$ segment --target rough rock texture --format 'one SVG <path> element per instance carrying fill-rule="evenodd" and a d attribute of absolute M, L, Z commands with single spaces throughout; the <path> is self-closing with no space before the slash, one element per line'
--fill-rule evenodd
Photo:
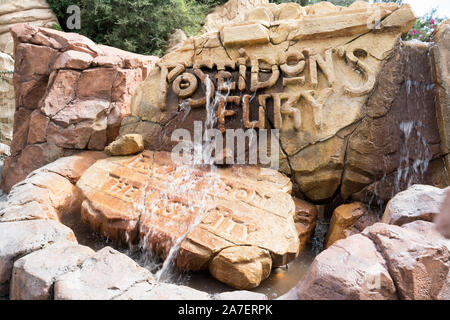
<path fill-rule="evenodd" d="M 239 289 L 252 289 L 258 286 L 265 279 L 269 277 L 272 267 L 272 259 L 269 251 L 252 246 L 244 247 L 235 246 L 227 248 L 218 253 L 212 260 L 209 267 L 210 272 L 216 279 L 233 287 Z"/>
<path fill-rule="evenodd" d="M 379 249 L 385 260 L 395 284 L 398 294 L 401 299 L 412 300 L 425 300 L 442 298 L 448 290 L 450 261 L 450 253 L 446 244 L 442 241 L 436 241 L 435 237 L 429 236 L 429 232 L 420 233 L 415 230 L 380 223 L 367 228 L 363 233 L 371 239 Z M 439 236 L 436 232 L 435 235 Z"/>
<path fill-rule="evenodd" d="M 133 155 L 142 152 L 144 149 L 144 144 L 142 136 L 138 134 L 128 134 L 121 137 L 110 144 L 105 148 L 105 153 L 111 156 L 120 156 Z"/>
<path fill-rule="evenodd" d="M 335 300 L 355 300 L 364 299 L 375 300 L 386 299 L 388 300 L 397 299 L 394 283 L 388 271 L 388 266 L 372 241 L 360 234 L 357 234 L 337 242 L 329 248 L 318 255 L 315 259 L 307 273 L 298 284 L 298 298 L 304 300 L 326 300 L 330 299 Z"/>
<path fill-rule="evenodd" d="M 434 102 L 435 93 L 430 70 L 429 48 L 424 44 L 401 43 L 400 35 L 409 30 L 415 18 L 408 5 L 357 3 L 346 9 L 325 2 L 302 8 L 299 4 L 264 5 L 249 13 L 245 23 L 227 24 L 218 31 L 189 39 L 179 49 L 164 56 L 146 80 L 138 88 L 132 102 L 132 115 L 123 120 L 120 134 L 137 133 L 143 135 L 146 149 L 171 151 L 176 142 L 171 139 L 174 131 L 180 128 L 187 129 L 192 137 L 195 121 L 207 121 L 206 103 L 210 100 L 210 107 L 218 117 L 214 127 L 222 132 L 226 129 L 279 129 L 280 147 L 269 152 L 280 154 L 280 171 L 289 175 L 296 184 L 296 196 L 315 202 L 327 202 L 340 194 L 345 200 L 354 195 L 365 201 L 379 197 L 385 202 L 397 192 L 409 187 L 409 181 L 435 184 L 443 182 L 438 179 L 444 169 Z M 376 11 L 381 14 L 380 28 L 373 31 L 367 23 Z M 398 185 L 395 179 L 399 167 L 409 171 L 403 174 Z M 236 158 L 236 150 L 231 150 Z"/>
<path fill-rule="evenodd" d="M 139 266 L 131 259 L 127 256 L 109 247 L 106 247 L 89 258 L 85 260 L 78 270 L 63 275 L 56 280 L 54 287 L 54 300 L 103 300 L 115 298 L 137 283 L 153 279 L 151 273 L 147 270 Z"/>
<path fill-rule="evenodd" d="M 400 225 L 417 220 L 433 221 L 436 216 L 440 213 L 442 204 L 443 204 L 445 195 L 445 189 L 440 189 L 432 186 L 422 185 L 414 185 L 405 191 L 399 193 L 388 202 L 382 218 L 382 223 Z"/>
<path fill-rule="evenodd" d="M 409 299 L 420 300 L 439 299 L 446 300 L 450 298 L 450 276 L 449 272 L 450 264 L 450 241 L 441 236 L 435 229 L 434 224 L 426 221 L 416 221 L 406 224 L 402 227 L 381 223 L 377 223 L 367 228 L 360 234 L 354 235 L 337 242 L 317 256 L 307 274 L 300 282 L 298 286 L 298 298 L 303 299 Z M 367 287 L 371 294 L 367 294 Z"/>
<path fill-rule="evenodd" d="M 92 249 L 69 242 L 66 243 L 62 242 L 47 247 L 41 250 L 29 254 L 15 262 L 13 271 L 9 296 L 11 300 L 53 300 L 52 288 L 55 281 L 58 277 L 66 273 L 74 271 L 88 258 L 95 253 Z"/>
<path fill-rule="evenodd" d="M 447 175 L 450 175 L 450 61 L 450 20 L 447 20 L 439 25 L 432 36 L 433 45 L 431 49 L 433 60 L 434 81 L 437 86 L 437 111 L 438 123 L 440 131 L 442 152 L 447 156 L 445 157 L 447 170 Z M 447 177 L 450 181 L 450 176 Z"/>
<path fill-rule="evenodd" d="M 444 203 L 443 201 L 439 215 L 437 215 L 436 220 L 436 224 L 437 228 L 444 237 L 450 238 L 450 189 L 447 189 L 446 191 Z"/>
<path fill-rule="evenodd" d="M 70 241 L 76 243 L 75 235 L 73 234 L 72 230 L 61 224 L 55 221 L 50 221 L 37 220 L 31 221 L 10 222 L 0 223 L 0 296 L 4 296 L 8 294 L 9 290 L 9 285 L 12 273 L 14 261 L 34 251 L 39 250 L 48 245 L 63 241 Z"/>
<path fill-rule="evenodd" d="M 86 169 L 100 159 L 107 156 L 101 152 L 86 151 L 73 156 L 58 159 L 58 160 L 32 172 L 25 180 L 15 185 L 11 190 L 8 196 L 5 208 L 0 211 L 0 222 L 12 221 L 31 220 L 35 219 L 54 220 L 64 222 L 73 215 L 79 215 L 83 198 L 81 191 L 74 185 L 79 179 Z"/>
<path fill-rule="evenodd" d="M 176 240 L 187 234 L 179 249 L 177 263 L 178 268 L 193 270 L 207 270 L 213 257 L 226 248 L 233 247 L 240 260 L 245 261 L 244 251 L 252 247 L 249 256 L 259 259 L 259 251 L 269 252 L 273 266 L 281 266 L 294 259 L 298 255 L 299 243 L 294 221 L 295 206 L 290 193 L 292 185 L 288 178 L 274 170 L 256 167 L 236 166 L 211 171 L 206 167 L 197 167 L 173 162 L 169 153 L 147 151 L 135 156 L 110 158 L 99 161 L 87 170 L 77 184 L 86 198 L 82 206 L 82 219 L 95 231 L 112 239 L 130 242 L 140 241 L 144 248 L 149 248 L 162 257 L 166 257 Z M 268 275 L 263 267 L 261 279 Z"/>
<path fill-rule="evenodd" d="M 21 181 L 32 171 L 61 157 L 70 155 L 79 150 L 102 150 L 117 137 L 122 118 L 129 114 L 131 97 L 139 83 L 144 79 L 157 61 L 157 57 L 147 57 L 126 52 L 113 48 L 95 44 L 90 40 L 78 34 L 60 32 L 52 29 L 38 28 L 22 24 L 13 27 L 11 31 L 14 37 L 16 65 L 14 77 L 14 84 L 16 92 L 16 111 L 14 117 L 14 133 L 11 148 L 11 156 L 6 159 L 2 175 L 1 188 L 8 193 L 13 185 Z"/>
<path fill-rule="evenodd" d="M 333 213 L 330 224 L 326 240 L 326 248 L 327 248 L 337 241 L 345 238 L 350 234 L 351 230 L 359 219 L 364 215 L 368 214 L 369 210 L 364 204 L 357 202 L 349 204 L 343 205 L 336 208 Z"/>
<path fill-rule="evenodd" d="M 315 228 L 317 219 L 318 211 L 317 207 L 305 201 L 300 199 L 294 198 L 295 208 L 295 214 L 294 219 L 295 225 L 299 238 L 299 252 L 302 252 L 308 242 L 309 243 L 311 241 L 311 237 Z"/>
<path fill-rule="evenodd" d="M 13 83 L 12 78 L 12 74 L 5 73 L 0 76 L 0 154 L 9 154 L 9 149 L 11 144 L 13 133 L 13 120 L 15 100 Z M 0 70 L 10 72 L 14 71 L 14 60 L 8 55 L 0 51 Z"/>
<path fill-rule="evenodd" d="M 49 7 L 46 0 L 2 0 L 0 6 L 0 51 L 4 52 L 12 56 L 14 52 L 14 41 L 9 31 L 10 27 L 17 24 L 26 23 L 30 25 L 41 27 L 50 27 L 53 25 L 59 25 L 58 21 L 56 17 Z"/>
<path fill-rule="evenodd" d="M 209 294 L 185 286 L 163 283 L 155 283 L 151 281 L 146 281 L 137 283 L 120 295 L 114 298 L 116 300 L 210 300 Z"/>
<path fill-rule="evenodd" d="M 209 32 L 215 32 L 219 30 L 221 26 L 226 24 L 242 22 L 246 21 L 246 18 L 250 11 L 263 4 L 268 4 L 270 0 L 230 0 L 222 5 L 215 8 L 211 13 L 206 16 L 205 24 L 202 31 Z"/>

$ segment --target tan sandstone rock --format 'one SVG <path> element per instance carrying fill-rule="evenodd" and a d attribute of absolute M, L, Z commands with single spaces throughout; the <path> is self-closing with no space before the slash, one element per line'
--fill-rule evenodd
<path fill-rule="evenodd" d="M 151 273 L 147 270 L 141 267 L 129 257 L 109 247 L 106 247 L 83 262 L 79 269 L 61 276 L 56 281 L 54 287 L 54 300 L 101 300 L 112 299 L 118 296 L 137 283 L 153 279 Z"/>
<path fill-rule="evenodd" d="M 302 252 L 308 242 L 309 243 L 311 241 L 311 237 L 316 225 L 318 210 L 316 206 L 298 198 L 294 198 L 295 208 L 295 214 L 294 219 L 296 228 L 299 238 L 299 252 Z"/>
<path fill-rule="evenodd" d="M 37 220 L 31 221 L 10 222 L 0 223 L 0 296 L 8 295 L 10 281 L 12 274 L 14 261 L 17 259 L 51 244 L 57 243 L 63 241 L 70 241 L 76 244 L 76 239 L 71 229 L 55 221 L 50 221 Z"/>
<path fill-rule="evenodd" d="M 41 250 L 29 254 L 15 262 L 11 280 L 10 295 L 10 300 L 53 300 L 53 295 L 52 290 L 55 280 L 60 276 L 66 273 L 75 271 L 84 261 L 95 253 L 93 250 L 87 247 L 68 242 L 66 243 L 62 242 L 47 247 Z"/>
<path fill-rule="evenodd" d="M 80 190 L 74 185 L 85 171 L 88 168 L 99 159 L 106 157 L 105 153 L 97 152 L 84 152 L 73 156 L 62 158 L 33 172 L 23 181 L 12 188 L 8 196 L 5 208 L 0 211 L 0 221 L 15 221 L 39 219 L 50 220 L 54 220 L 62 222 L 69 220 L 73 220 L 73 216 L 79 215 L 83 198 Z"/>
<path fill-rule="evenodd" d="M 296 4 L 266 4 L 249 13 L 245 22 L 226 24 L 216 31 L 186 40 L 182 47 L 166 55 L 137 90 L 132 102 L 131 115 L 122 122 L 121 134 L 138 133 L 143 136 L 145 147 L 154 150 L 171 151 L 175 144 L 170 137 L 177 128 L 187 129 L 192 135 L 194 121 L 207 121 L 207 99 L 218 117 L 215 127 L 223 132 L 227 129 L 279 129 L 281 171 L 289 174 L 298 187 L 298 195 L 308 200 L 321 203 L 331 200 L 339 192 L 346 199 L 396 170 L 400 164 L 402 155 L 377 144 L 393 131 L 392 146 L 402 145 L 402 133 L 397 123 L 404 121 L 421 121 L 426 131 L 423 136 L 432 149 L 430 160 L 441 156 L 435 113 L 433 90 L 426 90 L 426 113 L 414 110 L 425 106 L 417 99 L 411 99 L 411 113 L 399 112 L 398 118 L 373 113 L 389 110 L 391 100 L 402 97 L 394 106 L 405 106 L 406 80 L 422 79 L 425 87 L 432 84 L 430 70 L 424 62 L 416 75 L 404 67 L 411 51 L 416 53 L 415 60 L 427 59 L 427 47 L 409 47 L 403 51 L 400 36 L 411 27 L 415 19 L 409 5 L 357 3 L 349 8 L 339 7 L 325 1 L 306 8 Z M 375 91 L 382 96 L 384 87 L 392 88 L 378 107 L 365 108 Z M 377 14 L 384 21 L 376 31 L 370 23 Z M 383 158 L 394 154 L 388 168 L 382 168 Z M 422 89 L 412 86 L 411 93 L 425 96 Z M 428 154 L 428 150 L 423 150 L 412 144 L 407 147 Z M 376 140 L 373 144 L 364 145 L 368 136 Z M 423 158 L 423 153 L 412 156 L 414 160 Z"/>
<path fill-rule="evenodd" d="M 248 246 L 250 247 L 230 247 L 223 250 L 216 255 L 212 260 L 209 267 L 212 275 L 218 280 L 238 289 L 251 289 L 257 287 L 265 279 L 270 275 L 272 267 L 272 260 L 269 251 L 255 247 Z"/>
<path fill-rule="evenodd" d="M 330 225 L 327 236 L 326 243 L 326 248 L 330 247 L 334 243 L 339 240 L 347 237 L 353 227 L 360 218 L 368 212 L 368 208 L 364 204 L 357 202 L 349 204 L 343 205 L 336 208 L 333 213 L 331 220 Z"/>
<path fill-rule="evenodd" d="M 133 155 L 143 151 L 144 149 L 144 144 L 142 136 L 138 134 L 128 134 L 123 136 L 122 136 L 110 144 L 105 148 L 105 153 L 111 156 L 122 156 Z"/>
<path fill-rule="evenodd" d="M 14 119 L 14 133 L 11 145 L 11 156 L 6 160 L 2 173 L 1 188 L 7 192 L 17 183 L 25 179 L 28 174 L 34 170 L 67 155 L 84 150 L 102 150 L 118 136 L 121 122 L 124 117 L 130 114 L 130 106 L 131 98 L 139 83 L 144 80 L 157 61 L 157 57 L 138 55 L 107 46 L 97 45 L 90 40 L 76 33 L 66 33 L 51 29 L 41 28 L 23 24 L 12 26 L 11 32 L 15 41 L 15 56 L 18 61 L 15 72 L 16 108 Z"/>
<path fill-rule="evenodd" d="M 440 189 L 432 186 L 422 185 L 414 185 L 407 190 L 399 193 L 388 202 L 381 222 L 391 224 L 400 225 L 417 220 L 433 221 L 435 217 L 441 212 L 441 206 L 444 201 L 445 194 L 444 189 Z"/>
<path fill-rule="evenodd" d="M 82 208 L 82 219 L 95 231 L 112 239 L 128 242 L 140 241 L 144 249 L 150 250 L 165 258 L 178 238 L 186 237 L 180 246 L 177 259 L 177 266 L 182 269 L 195 270 L 207 270 L 212 258 L 226 248 L 233 247 L 238 256 L 240 251 L 252 248 L 250 257 L 261 257 L 260 251 L 269 252 L 272 266 L 282 266 L 298 256 L 299 242 L 294 222 L 295 205 L 289 193 L 292 187 L 288 178 L 273 170 L 256 167 L 234 166 L 213 171 L 205 167 L 191 166 L 173 162 L 169 153 L 147 151 L 135 156 L 110 158 L 99 161 L 86 171 L 77 184 L 85 196 Z M 261 278 L 267 277 L 269 273 L 261 272 Z"/>
<path fill-rule="evenodd" d="M 205 24 L 202 29 L 206 32 L 211 32 L 219 30 L 221 26 L 225 24 L 241 22 L 245 21 L 247 14 L 260 5 L 269 3 L 269 0 L 229 0 L 224 4 L 215 8 L 211 13 L 206 16 Z"/>

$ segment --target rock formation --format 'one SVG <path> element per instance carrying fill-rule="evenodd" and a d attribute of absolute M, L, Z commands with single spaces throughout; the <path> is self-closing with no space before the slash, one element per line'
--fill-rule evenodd
<path fill-rule="evenodd" d="M 13 39 L 9 31 L 10 27 L 18 24 L 25 23 L 33 26 L 42 27 L 51 27 L 54 25 L 59 25 L 56 17 L 49 7 L 46 0 L 23 0 L 19 1 L 15 0 L 3 0 L 0 5 L 0 51 L 1 51 L 13 56 L 14 52 L 14 44 Z"/>
<path fill-rule="evenodd" d="M 14 70 L 14 60 L 7 54 L 0 52 L 0 71 L 3 71 L 0 75 L 0 154 L 9 154 L 9 150 L 13 135 L 13 119 L 15 103 L 15 98 L 12 77 L 12 73 Z"/>
<path fill-rule="evenodd" d="M 445 155 L 445 158 L 447 170 L 447 175 L 450 175 L 450 94 L 450 68 L 449 64 L 450 58 L 450 20 L 447 20 L 439 25 L 432 36 L 433 44 L 431 50 L 433 61 L 434 81 L 437 86 L 437 112 L 438 122 L 441 138 L 441 145 L 442 151 Z"/>
<path fill-rule="evenodd" d="M 413 185 L 413 186 L 404 191 L 397 194 L 388 202 L 382 218 L 382 222 L 389 224 L 401 225 L 418 220 L 430 221 L 431 222 L 440 214 L 442 205 L 444 202 L 446 190 L 450 190 L 450 188 L 444 189 L 440 189 L 432 186 L 422 185 Z"/>
<path fill-rule="evenodd" d="M 213 9 L 212 12 L 207 15 L 205 20 L 205 24 L 203 28 L 203 32 L 215 32 L 219 30 L 221 26 L 226 24 L 244 22 L 248 13 L 257 7 L 264 4 L 268 4 L 270 0 L 230 0 L 224 4 Z"/>
<path fill-rule="evenodd" d="M 193 167 L 173 162 L 169 153 L 146 151 L 136 156 L 109 158 L 97 162 L 87 170 L 77 184 L 85 196 L 82 206 L 82 218 L 93 230 L 111 239 L 129 242 L 141 241 L 142 246 L 165 258 L 181 238 L 182 242 L 178 250 L 177 266 L 182 269 L 193 270 L 209 270 L 217 279 L 239 289 L 253 288 L 270 275 L 272 267 L 285 265 L 299 254 L 299 241 L 294 222 L 295 206 L 289 193 L 292 186 L 288 178 L 274 170 L 255 167 L 235 166 L 215 171 L 204 167 Z"/>
<path fill-rule="evenodd" d="M 54 30 L 34 27 L 22 24 L 11 28 L 15 43 L 16 68 L 14 78 L 16 93 L 16 109 L 14 117 L 14 133 L 11 148 L 11 156 L 6 159 L 2 175 L 1 188 L 8 193 L 13 185 L 23 180 L 30 172 L 59 158 L 84 150 L 102 150 L 117 137 L 122 118 L 130 113 L 130 101 L 135 89 L 153 67 L 157 58 L 137 55 L 106 46 L 96 45 L 88 39 L 77 34 L 65 33 Z"/>
<path fill-rule="evenodd" d="M 338 206 L 334 211 L 331 220 L 326 240 L 326 248 L 327 248 L 337 241 L 362 231 L 367 227 L 374 224 L 380 220 L 376 212 L 370 209 L 365 205 L 358 202 Z"/>
<path fill-rule="evenodd" d="M 365 229 L 363 233 L 354 235 L 337 242 L 317 256 L 306 275 L 297 286 L 298 299 L 304 299 L 325 300 L 329 299 L 344 300 L 354 299 L 375 300 L 414 300 L 435 299 L 446 300 L 450 299 L 449 291 L 450 276 L 449 272 L 450 264 L 450 241 L 445 239 L 434 229 L 434 223 L 422 221 L 415 221 L 402 227 L 379 223 Z"/>
<path fill-rule="evenodd" d="M 351 198 L 367 202 L 373 197 L 385 201 L 412 183 L 448 184 L 441 178 L 444 166 L 436 122 L 433 84 L 427 45 L 401 43 L 400 36 L 410 28 L 415 18 L 408 5 L 356 3 L 347 8 L 338 7 L 326 2 L 302 8 L 298 4 L 264 5 L 248 13 L 245 23 L 226 24 L 216 31 L 186 40 L 181 48 L 164 56 L 146 80 L 137 90 L 132 102 L 132 115 L 122 121 L 121 134 L 140 133 L 143 137 L 147 149 L 171 151 L 175 144 L 171 139 L 174 131 L 180 127 L 194 133 L 194 120 L 209 121 L 206 106 L 216 111 L 215 128 L 223 132 L 227 129 L 279 129 L 280 149 L 270 151 L 280 155 L 280 171 L 290 176 L 297 186 L 295 194 L 315 202 L 326 202 L 340 194 L 343 199 Z M 368 23 L 375 13 L 381 16 L 376 28 Z M 415 171 L 409 168 L 417 162 L 423 164 Z M 408 170 L 407 179 L 395 178 Z"/>

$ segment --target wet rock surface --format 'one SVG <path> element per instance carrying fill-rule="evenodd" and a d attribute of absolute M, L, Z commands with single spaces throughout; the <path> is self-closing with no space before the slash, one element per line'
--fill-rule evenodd
<path fill-rule="evenodd" d="M 271 266 L 282 266 L 298 256 L 299 242 L 294 222 L 295 205 L 290 194 L 291 184 L 288 178 L 273 170 L 256 167 L 235 166 L 228 168 L 212 170 L 206 167 L 194 167 L 173 163 L 170 153 L 146 151 L 138 156 L 109 158 L 99 161 L 86 171 L 77 184 L 85 196 L 82 208 L 82 219 L 95 231 L 110 238 L 127 242 L 140 242 L 146 248 L 165 258 L 169 256 L 170 251 L 181 238 L 176 264 L 180 269 L 203 270 L 210 268 L 213 275 L 230 285 L 246 289 L 255 287 L 270 274 Z M 236 267 L 234 274 L 239 281 L 219 275 L 224 262 Z"/>

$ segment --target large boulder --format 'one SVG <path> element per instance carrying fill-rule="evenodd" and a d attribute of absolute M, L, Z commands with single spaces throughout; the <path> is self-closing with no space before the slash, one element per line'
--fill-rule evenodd
<path fill-rule="evenodd" d="M 441 236 L 435 229 L 434 224 L 426 221 L 414 221 L 401 227 L 382 223 L 377 223 L 367 228 L 363 232 L 338 241 L 316 257 L 307 273 L 297 286 L 297 295 L 292 291 L 284 298 L 289 299 L 381 299 L 424 300 L 435 299 L 446 300 L 450 299 L 450 276 L 449 272 L 450 264 L 450 241 Z"/>
<path fill-rule="evenodd" d="M 431 186 L 423 185 L 413 185 L 412 187 L 398 194 L 388 202 L 381 222 L 389 224 L 402 225 L 416 220 L 433 221 L 436 216 L 440 213 L 442 203 L 443 205 L 445 194 L 445 189 L 442 189 Z"/>
<path fill-rule="evenodd" d="M 76 244 L 76 239 L 74 234 L 71 229 L 55 221 L 34 220 L 36 221 L 25 221 L 0 223 L 0 296 L 8 295 L 10 282 L 12 274 L 14 262 L 25 255 L 41 249 L 46 246 L 60 242 L 70 241 Z"/>
<path fill-rule="evenodd" d="M 8 193 L 12 186 L 21 181 L 32 171 L 53 161 L 81 150 L 102 150 L 117 137 L 122 119 L 130 113 L 130 104 L 131 98 L 138 84 L 145 79 L 157 60 L 157 57 L 138 55 L 102 45 L 97 45 L 90 40 L 78 34 L 62 32 L 23 24 L 12 26 L 11 32 L 14 38 L 16 66 L 14 76 L 14 83 L 16 95 L 16 109 L 14 117 L 14 132 L 11 147 L 11 156 L 6 159 L 2 173 L 1 188 Z"/>
<path fill-rule="evenodd" d="M 99 161 L 87 170 L 77 184 L 85 196 L 82 208 L 82 219 L 95 231 L 112 239 L 128 242 L 140 242 L 144 249 L 151 250 L 164 258 L 168 257 L 171 249 L 180 242 L 176 263 L 179 268 L 191 270 L 209 270 L 220 280 L 241 289 L 253 288 L 270 275 L 271 266 L 282 266 L 298 256 L 299 242 L 294 221 L 295 206 L 290 193 L 292 185 L 288 178 L 273 170 L 256 167 L 236 166 L 214 170 L 207 167 L 196 167 L 174 162 L 169 153 L 146 151 L 136 156 L 110 158 Z M 224 267 L 234 275 L 227 278 L 222 271 Z"/>
<path fill-rule="evenodd" d="M 346 200 L 362 191 L 358 198 L 368 202 L 366 194 L 371 192 L 385 200 L 379 190 L 385 190 L 389 196 L 407 187 L 412 175 L 420 182 L 438 179 L 444 171 L 439 133 L 437 129 L 433 85 L 427 45 L 400 42 L 401 35 L 409 30 L 416 18 L 408 4 L 399 7 L 395 4 L 358 2 L 347 8 L 321 3 L 306 7 L 295 4 L 266 4 L 248 13 L 245 23 L 233 23 L 222 26 L 219 30 L 186 40 L 182 47 L 164 56 L 146 80 L 138 88 L 132 102 L 131 115 L 122 122 L 120 134 L 139 133 L 144 137 L 145 146 L 152 150 L 171 151 L 177 142 L 171 139 L 176 129 L 187 129 L 193 137 L 196 121 L 202 121 L 208 126 L 213 112 L 217 117 L 214 127 L 222 132 L 227 129 L 279 129 L 280 146 L 270 150 L 271 154 L 279 154 L 279 170 L 291 176 L 296 185 L 296 195 L 307 200 L 323 203 L 339 195 Z M 434 158 L 436 165 L 428 167 L 429 171 L 415 174 L 412 168 L 407 178 L 395 187 L 383 188 L 390 180 L 384 177 L 396 176 L 398 167 L 405 170 L 420 162 L 423 168 Z M 377 15 L 383 20 L 375 28 L 367 22 Z M 405 136 L 411 122 L 417 128 Z M 233 157 L 238 158 L 238 150 L 231 150 Z M 377 181 L 382 185 L 375 188 Z"/>
<path fill-rule="evenodd" d="M 0 212 L 0 221 L 5 222 L 40 219 L 49 220 L 55 220 L 64 223 L 79 215 L 83 198 L 81 191 L 74 185 L 79 179 L 84 172 L 88 168 L 99 159 L 106 157 L 104 153 L 100 152 L 86 151 L 73 156 L 61 158 L 54 162 L 34 171 L 23 181 L 15 185 L 11 190 L 8 196 L 5 206 Z"/>
<path fill-rule="evenodd" d="M 112 299 L 122 294 L 128 289 L 137 283 L 154 279 L 148 270 L 141 267 L 129 257 L 109 247 L 105 247 L 84 261 L 78 269 L 74 271 L 58 277 L 54 285 L 54 300 L 101 300 Z"/>
<path fill-rule="evenodd" d="M 373 242 L 363 235 L 358 234 L 339 241 L 321 253 L 316 257 L 307 273 L 297 286 L 298 294 L 298 299 L 315 300 L 354 300 L 365 299 L 388 300 L 397 299 L 395 287 L 393 280 L 390 275 L 385 261 Z"/>
<path fill-rule="evenodd" d="M 23 0 L 19 1 L 13 0 L 3 0 L 0 5 L 0 51 L 4 52 L 12 56 L 14 52 L 14 42 L 9 30 L 13 25 L 24 23 L 39 27 L 51 27 L 55 25 L 59 26 L 58 20 L 50 8 L 46 0 Z"/>
<path fill-rule="evenodd" d="M 25 256 L 15 262 L 13 271 L 9 296 L 11 300 L 53 300 L 53 287 L 54 283 L 58 277 L 66 273 L 75 271 L 86 259 L 95 254 L 93 250 L 87 247 L 68 242 L 60 242 Z"/>
<path fill-rule="evenodd" d="M 436 233 L 430 236 L 428 232 L 420 232 L 420 230 L 430 231 L 432 228 L 423 229 L 419 228 L 403 228 L 396 226 L 383 224 L 379 223 L 368 228 L 362 233 L 371 239 L 379 249 L 389 267 L 389 271 L 395 283 L 400 299 L 411 300 L 450 299 L 448 295 L 450 280 L 449 274 L 450 262 L 450 252 L 448 249 L 448 244 L 443 241 L 437 241 L 436 237 L 442 238 Z"/>

